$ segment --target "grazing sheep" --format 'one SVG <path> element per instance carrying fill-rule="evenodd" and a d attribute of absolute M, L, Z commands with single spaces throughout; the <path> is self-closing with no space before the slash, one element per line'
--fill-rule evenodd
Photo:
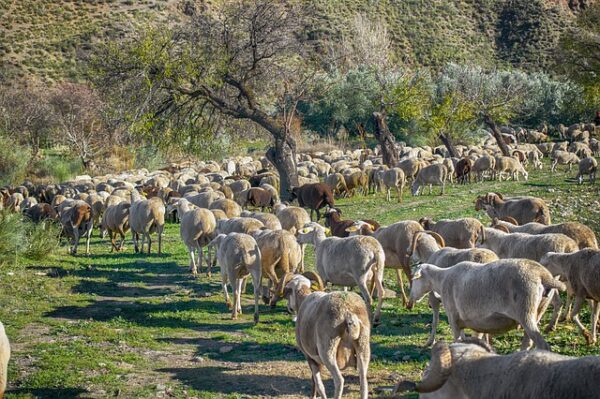
<path fill-rule="evenodd" d="M 309 364 L 312 375 L 312 397 L 316 399 L 317 391 L 322 398 L 327 398 L 321 375 L 321 366 L 325 366 L 334 380 L 335 390 L 334 398 L 341 399 L 344 386 L 344 380 L 341 371 L 350 366 L 357 367 L 360 383 L 360 399 L 368 399 L 368 383 L 367 376 L 370 357 L 370 325 L 368 308 L 360 296 L 351 292 L 334 292 L 330 293 L 318 292 L 311 293 L 310 289 L 303 285 L 295 290 L 288 289 L 289 302 L 295 303 L 297 307 L 296 340 L 298 347 L 304 354 Z"/>
<path fill-rule="evenodd" d="M 102 218 L 102 224 L 101 228 L 103 237 L 107 231 L 111 242 L 111 252 L 114 250 L 118 251 L 122 250 L 125 239 L 125 235 L 129 228 L 129 213 L 131 204 L 123 201 L 115 205 L 112 205 L 106 208 Z M 119 246 L 117 246 L 115 241 L 117 232 L 120 235 L 121 239 Z"/>
<path fill-rule="evenodd" d="M 474 164 L 474 161 L 469 158 L 463 158 L 458 161 L 455 167 L 455 171 L 457 182 L 460 184 L 465 184 L 470 183 L 470 174 Z"/>
<path fill-rule="evenodd" d="M 91 207 L 86 202 L 79 200 L 75 201 L 69 206 L 63 209 L 60 216 L 60 220 L 63 230 L 63 232 L 67 237 L 72 238 L 72 246 L 70 249 L 70 253 L 74 255 L 77 253 L 77 248 L 81 237 L 86 237 L 86 254 L 89 255 L 89 248 L 92 230 L 93 228 L 93 219 Z"/>
<path fill-rule="evenodd" d="M 258 245 L 252 236 L 241 233 L 232 233 L 227 235 L 222 234 L 217 235 L 208 245 L 216 247 L 216 256 L 221 272 L 222 285 L 227 306 L 232 309 L 232 319 L 237 319 L 238 313 L 242 314 L 241 299 L 242 285 L 247 276 L 251 275 L 254 288 L 255 309 L 254 314 L 254 322 L 258 324 L 259 318 L 259 304 L 261 277 L 261 254 Z M 227 287 L 228 281 L 232 286 L 232 294 L 234 299 L 233 306 L 230 302 Z"/>
<path fill-rule="evenodd" d="M 269 278 L 269 290 L 265 291 L 267 295 L 263 294 L 263 300 L 266 304 L 271 303 L 271 306 L 275 306 L 276 301 L 271 301 L 270 288 L 278 286 L 280 277 L 288 273 L 294 273 L 300 269 L 302 258 L 302 250 L 294 235 L 285 230 L 257 230 L 253 235 L 259 247 L 261 254 L 262 276 Z"/>
<path fill-rule="evenodd" d="M 527 157 L 530 163 L 533 165 L 534 169 L 537 169 L 542 170 L 543 168 L 543 164 L 540 158 L 544 155 L 538 150 L 532 150 L 527 153 Z"/>
<path fill-rule="evenodd" d="M 568 222 L 557 224 L 546 225 L 534 222 L 531 222 L 520 226 L 513 223 L 502 221 L 495 218 L 492 223 L 492 227 L 497 227 L 502 226 L 502 230 L 511 233 L 544 234 L 551 233 L 558 233 L 566 235 L 575 241 L 580 249 L 587 248 L 598 249 L 598 243 L 595 234 L 592 229 L 583 224 L 576 222 Z"/>
<path fill-rule="evenodd" d="M 398 283 L 404 304 L 408 303 L 408 298 L 405 292 L 400 269 L 404 272 L 410 282 L 412 278 L 412 272 L 410 266 L 410 259 L 408 256 L 408 251 L 412 242 L 414 234 L 419 231 L 423 231 L 422 225 L 415 221 L 406 221 L 398 222 L 386 227 L 382 227 L 374 232 L 369 224 L 358 220 L 355 224 L 347 229 L 351 236 L 356 235 L 365 235 L 375 237 L 384 249 L 385 257 L 385 267 L 395 269 Z"/>
<path fill-rule="evenodd" d="M 265 208 L 272 208 L 276 202 L 270 192 L 262 188 L 258 187 L 252 187 L 246 191 L 246 206 L 251 206 L 260 208 L 264 212 Z"/>
<path fill-rule="evenodd" d="M 487 344 L 471 338 L 462 342 L 449 344 L 440 341 L 432 350 L 430 363 L 421 382 L 416 384 L 409 381 L 400 381 L 395 390 L 395 394 L 403 391 L 414 390 L 420 393 L 419 398 L 426 399 L 458 399 L 481 398 L 495 399 L 516 397 L 533 399 L 538 398 L 597 398 L 597 377 L 600 373 L 600 358 L 596 356 L 578 357 L 571 357 L 544 351 L 525 351 L 504 355 L 496 355 Z"/>
<path fill-rule="evenodd" d="M 157 231 L 158 239 L 158 254 L 162 254 L 162 236 L 164 228 L 165 206 L 161 198 L 155 197 L 147 200 L 143 199 L 136 189 L 131 192 L 131 204 L 129 216 L 129 223 L 132 233 L 135 253 L 144 251 L 145 238 L 148 240 L 148 255 L 151 251 L 151 234 Z M 141 246 L 138 246 L 138 242 L 140 233 L 142 235 Z"/>
<path fill-rule="evenodd" d="M 498 260 L 498 256 L 493 252 L 487 249 L 479 248 L 456 249 L 456 248 L 443 247 L 443 239 L 436 237 L 437 233 L 426 231 L 419 231 L 413 235 L 413 241 L 410 249 L 408 253 L 409 257 L 416 263 L 428 263 L 443 268 L 451 267 L 463 261 L 467 261 L 484 264 Z M 440 301 L 435 295 L 429 294 L 428 301 L 433 313 L 433 317 L 430 336 L 425 346 L 431 346 L 435 341 L 435 336 L 439 322 Z"/>
<path fill-rule="evenodd" d="M 521 258 L 533 260 L 539 262 L 544 255 L 549 252 L 571 253 L 579 249 L 576 242 L 564 234 L 550 233 L 534 235 L 523 233 L 508 233 L 492 228 L 485 228 L 485 237 L 478 247 L 489 249 L 496 253 L 500 259 L 515 258 Z"/>
<path fill-rule="evenodd" d="M 568 170 L 571 171 L 573 164 L 579 163 L 580 159 L 576 154 L 567 151 L 557 150 L 558 151 L 553 151 L 551 155 L 552 163 L 551 171 L 554 173 L 558 164 L 563 165 L 568 165 Z"/>
<path fill-rule="evenodd" d="M 38 203 L 26 210 L 24 214 L 35 223 L 38 223 L 45 220 L 54 220 L 58 219 L 58 214 L 50 204 L 44 203 Z"/>
<path fill-rule="evenodd" d="M 235 232 L 238 233 L 250 234 L 263 228 L 264 228 L 263 223 L 256 219 L 249 217 L 237 217 L 229 219 L 216 221 L 216 234 L 227 234 Z"/>
<path fill-rule="evenodd" d="M 428 264 L 420 265 L 414 275 L 410 295 L 409 309 L 431 291 L 440 294 L 455 341 L 464 336 L 463 329 L 469 328 L 479 333 L 501 333 L 514 329 L 520 324 L 525 332 L 521 348 L 524 350 L 529 348 L 532 340 L 537 348 L 549 350 L 549 346 L 539 332 L 538 323 L 554 292 L 547 290 L 557 289 L 564 291 L 566 286 L 554 278 L 548 270 L 538 263 L 527 259 L 503 259 L 484 265 L 472 262 L 462 262 L 447 269 Z M 548 297 L 543 296 L 548 292 Z"/>
<path fill-rule="evenodd" d="M 534 197 L 520 198 L 505 198 L 501 195 L 497 193 L 489 193 L 484 196 L 478 196 L 475 205 L 475 210 L 478 211 L 484 209 L 491 219 L 496 218 L 511 217 L 515 219 L 519 225 L 531 222 L 536 222 L 548 225 L 551 224 L 550 209 L 543 199 Z"/>
<path fill-rule="evenodd" d="M 484 227 L 480 221 L 474 218 L 463 218 L 454 220 L 444 219 L 434 223 L 430 218 L 423 217 L 419 221 L 425 230 L 429 230 L 437 233 L 441 235 L 448 246 L 461 249 L 468 248 L 474 248 L 479 238 L 483 237 Z"/>
<path fill-rule="evenodd" d="M 7 385 L 8 363 L 10 359 L 11 353 L 11 349 L 9 341 L 5 331 L 4 325 L 0 321 L 0 399 L 4 398 L 5 393 Z"/>
<path fill-rule="evenodd" d="M 511 176 L 513 181 L 514 180 L 518 181 L 519 173 L 523 176 L 526 182 L 528 179 L 528 174 L 525 170 L 522 164 L 516 159 L 512 157 L 503 156 L 496 158 L 495 173 L 499 181 L 502 181 L 502 177 L 503 173 L 507 173 L 507 181 L 509 176 Z"/>
<path fill-rule="evenodd" d="M 326 177 L 324 181 L 330 188 L 333 194 L 339 197 L 343 196 L 348 194 L 348 190 L 344 176 L 340 173 L 332 173 Z"/>
<path fill-rule="evenodd" d="M 383 172 L 382 176 L 382 180 L 383 184 L 386 188 L 387 198 L 387 202 L 391 201 L 391 192 L 392 188 L 395 189 L 398 197 L 398 202 L 402 203 L 402 196 L 405 184 L 406 184 L 406 178 L 402 169 L 397 167 Z"/>
<path fill-rule="evenodd" d="M 579 184 L 583 184 L 583 175 L 589 175 L 590 184 L 595 184 L 596 175 L 598 167 L 598 163 L 596 159 L 592 157 L 587 157 L 582 159 L 581 159 L 578 165 L 578 173 L 576 177 Z"/>
<path fill-rule="evenodd" d="M 213 209 L 217 209 L 222 210 L 226 214 L 228 218 L 233 218 L 241 216 L 242 209 L 235 201 L 228 199 L 224 198 L 222 199 L 218 199 L 211 203 L 208 209 L 212 210 Z"/>
<path fill-rule="evenodd" d="M 367 285 L 372 279 L 377 289 L 378 303 L 373 318 L 374 323 L 378 323 L 384 296 L 383 279 L 385 260 L 385 255 L 382 246 L 376 239 L 366 236 L 356 236 L 344 238 L 332 237 L 326 239 L 325 228 L 312 221 L 298 233 L 298 243 L 313 244 L 315 248 L 315 269 L 326 284 L 328 282 L 347 287 L 358 286 L 367 305 L 371 310 L 372 299 Z"/>
<path fill-rule="evenodd" d="M 276 215 L 268 213 L 256 212 L 244 211 L 241 213 L 241 217 L 250 217 L 255 219 L 263 223 L 264 227 L 270 230 L 281 230 L 282 228 L 280 220 L 278 219 Z"/>
<path fill-rule="evenodd" d="M 98 225 L 101 231 L 102 227 L 100 224 L 103 212 L 105 211 L 104 204 L 104 200 L 101 196 L 96 193 L 90 193 L 84 201 L 89 204 L 92 210 L 93 217 L 94 221 L 94 225 Z"/>
<path fill-rule="evenodd" d="M 343 238 L 349 236 L 347 229 L 356 222 L 353 220 L 341 220 L 341 211 L 336 208 L 330 208 L 325 214 L 325 226 L 330 228 L 332 236 Z M 375 231 L 380 227 L 379 223 L 373 220 L 367 219 L 362 219 L 361 221 L 368 223 L 373 231 Z"/>
<path fill-rule="evenodd" d="M 404 160 L 403 160 L 398 163 L 397 167 L 403 170 L 406 179 L 408 180 L 409 178 L 414 180 L 415 177 L 419 172 L 422 167 L 421 163 L 418 159 L 414 158 L 409 158 Z"/>
<path fill-rule="evenodd" d="M 415 196 L 419 193 L 421 186 L 429 185 L 429 194 L 432 195 L 432 186 L 433 184 L 441 186 L 441 190 L 440 195 L 443 195 L 445 191 L 445 185 L 448 175 L 448 171 L 446 166 L 442 164 L 432 164 L 421 169 L 414 180 L 411 187 L 412 194 Z"/>
<path fill-rule="evenodd" d="M 314 213 L 316 210 L 317 220 L 321 219 L 319 210 L 325 206 L 334 207 L 335 203 L 332 191 L 325 183 L 311 183 L 297 187 L 291 188 L 290 202 L 297 198 L 299 206 L 303 208 L 307 208 L 311 209 L 310 218 L 312 221 L 313 211 Z"/>
<path fill-rule="evenodd" d="M 476 160 L 475 160 L 472 168 L 472 172 L 476 174 L 478 182 L 484 181 L 484 174 L 487 172 L 493 180 L 493 175 L 495 168 L 496 163 L 496 159 L 489 155 L 484 155 Z"/>
<path fill-rule="evenodd" d="M 361 171 L 357 171 L 348 175 L 344 175 L 344 177 L 347 189 L 348 195 L 354 196 L 357 189 L 362 195 L 366 195 L 368 192 L 368 186 L 369 182 L 367 174 Z"/>
<path fill-rule="evenodd" d="M 549 252 L 541 258 L 541 263 L 554 275 L 559 275 L 567 280 L 568 292 L 574 296 L 573 307 L 570 314 L 571 318 L 576 324 L 586 339 L 588 344 L 595 344 L 597 340 L 597 327 L 600 310 L 599 302 L 600 298 L 600 252 L 596 249 L 584 249 L 577 252 L 566 254 L 553 252 Z M 583 325 L 579 319 L 578 314 L 582 306 L 586 299 L 590 300 L 592 306 L 591 313 L 591 334 Z M 556 324 L 556 316 L 559 314 L 556 311 L 554 317 L 550 324 L 550 329 L 554 328 Z"/>
<path fill-rule="evenodd" d="M 207 245 L 214 237 L 217 223 L 212 212 L 203 208 L 193 208 L 185 198 L 181 198 L 177 204 L 180 221 L 180 235 L 188 250 L 190 258 L 190 268 L 192 275 L 196 276 L 198 272 L 202 267 L 203 251 L 203 246 Z M 211 276 L 211 265 L 210 246 L 207 256 L 207 275 Z M 197 252 L 197 262 L 195 257 Z"/>

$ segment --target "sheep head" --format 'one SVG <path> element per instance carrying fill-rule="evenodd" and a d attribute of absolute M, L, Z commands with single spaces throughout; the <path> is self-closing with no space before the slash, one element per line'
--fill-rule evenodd
<path fill-rule="evenodd" d="M 411 310 L 415 303 L 420 302 L 424 298 L 427 293 L 431 292 L 433 288 L 430 279 L 424 275 L 429 267 L 434 266 L 427 264 L 419 265 L 413 274 L 411 282 L 411 286 L 410 290 L 409 301 L 407 305 L 407 309 Z"/>
<path fill-rule="evenodd" d="M 452 361 L 452 355 L 449 347 L 447 343 L 441 341 L 436 343 L 432 349 L 430 364 L 426 370 L 420 383 L 416 383 L 409 381 L 402 381 L 397 384 L 394 390 L 394 394 L 407 391 L 416 391 L 420 393 L 428 393 L 436 391 L 444 385 L 451 373 Z"/>

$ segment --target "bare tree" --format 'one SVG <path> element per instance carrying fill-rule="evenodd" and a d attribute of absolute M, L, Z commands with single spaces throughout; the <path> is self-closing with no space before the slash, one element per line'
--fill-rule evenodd
<path fill-rule="evenodd" d="M 56 126 L 56 136 L 59 141 L 64 144 L 79 157 L 83 165 L 86 169 L 91 166 L 91 162 L 100 149 L 110 144 L 107 140 L 108 136 L 102 122 L 101 112 L 103 105 L 97 94 L 86 85 L 73 83 L 64 83 L 59 85 L 52 91 L 49 102 L 54 111 Z"/>
<path fill-rule="evenodd" d="M 0 87 L 0 117 L 1 129 L 7 133 L 11 134 L 22 144 L 26 144 L 31 150 L 33 157 L 38 157 L 41 148 L 49 143 L 54 122 L 52 109 L 48 103 L 47 93 L 48 89 L 45 87 L 35 83 L 31 83 L 28 85 L 8 85 Z"/>
<path fill-rule="evenodd" d="M 226 117 L 250 121 L 268 131 L 273 139 L 273 145 L 267 151 L 266 155 L 280 173 L 282 198 L 288 198 L 288 190 L 298 184 L 296 165 L 296 140 L 291 128 L 297 115 L 296 109 L 299 101 L 309 96 L 316 71 L 311 62 L 312 51 L 303 37 L 302 12 L 297 7 L 274 0 L 254 0 L 250 1 L 226 1 L 210 12 L 198 14 L 193 12 L 188 22 L 174 29 L 163 27 L 145 32 L 120 47 L 105 50 L 95 62 L 102 84 L 108 87 L 131 85 L 140 89 L 132 104 L 136 107 L 133 119 L 157 127 L 184 128 L 193 135 L 194 131 L 205 130 L 216 131 L 221 118 Z"/>

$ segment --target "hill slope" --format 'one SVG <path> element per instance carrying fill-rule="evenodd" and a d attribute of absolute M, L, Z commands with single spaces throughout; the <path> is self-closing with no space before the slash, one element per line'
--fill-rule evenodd
<path fill-rule="evenodd" d="M 302 0 L 310 2 L 313 18 L 314 36 L 324 39 L 339 38 L 358 12 L 387 23 L 395 44 L 398 58 L 405 63 L 436 66 L 449 61 L 489 64 L 510 64 L 532 70 L 541 69 L 549 65 L 551 53 L 561 32 L 573 17 L 573 11 L 585 6 L 586 0 L 318 0 Z M 0 75 L 7 79 L 34 75 L 49 81 L 80 76 L 78 60 L 94 40 L 103 40 L 107 37 L 118 38 L 119 29 L 134 22 L 176 19 L 192 0 L 0 0 Z M 195 0 L 202 7 L 208 7 L 219 0 Z"/>

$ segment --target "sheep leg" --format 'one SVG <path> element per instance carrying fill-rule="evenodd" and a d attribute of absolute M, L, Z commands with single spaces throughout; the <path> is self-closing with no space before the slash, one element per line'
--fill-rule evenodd
<path fill-rule="evenodd" d="M 120 233 L 121 238 L 119 246 L 118 251 L 121 251 L 123 249 L 125 240 L 126 238 L 125 234 L 122 230 L 118 232 Z"/>
<path fill-rule="evenodd" d="M 134 245 L 134 249 L 135 253 L 137 253 L 139 252 L 138 241 L 139 238 L 138 233 L 132 231 L 132 240 Z"/>
<path fill-rule="evenodd" d="M 164 224 L 163 226 L 159 226 L 157 230 L 158 234 L 158 255 L 161 255 L 162 253 L 162 236 L 164 228 Z"/>
<path fill-rule="evenodd" d="M 432 184 L 429 184 L 429 195 L 432 195 Z"/>
<path fill-rule="evenodd" d="M 361 276 L 358 282 L 358 287 L 368 308 L 371 319 L 375 325 L 375 321 L 373 316 L 372 305 L 372 298 L 370 294 L 369 294 L 367 277 L 368 276 L 365 275 Z M 346 287 L 344 287 L 346 292 Z"/>
<path fill-rule="evenodd" d="M 188 247 L 188 249 L 190 257 L 190 272 L 191 270 L 193 276 L 196 276 L 197 274 L 197 267 L 195 259 L 195 251 L 196 251 L 194 247 Z"/>
<path fill-rule="evenodd" d="M 111 229 L 109 232 L 109 236 L 111 243 L 111 254 L 114 250 L 118 251 L 118 249 L 116 246 L 115 240 L 116 236 L 115 231 L 114 233 Z"/>
<path fill-rule="evenodd" d="M 378 302 L 376 310 L 375 309 L 374 322 L 375 324 L 379 324 L 380 320 L 381 310 L 385 293 L 382 281 L 383 275 L 383 270 L 380 276 L 376 273 L 373 279 L 375 280 L 375 284 L 377 288 L 378 296 Z M 362 387 L 362 382 L 361 385 Z"/>
<path fill-rule="evenodd" d="M 584 299 L 583 297 L 578 295 L 574 298 L 573 307 L 571 311 L 571 317 L 572 319 L 580 330 L 584 337 L 585 337 L 588 344 L 592 344 L 592 337 L 589 332 L 581 322 L 578 315 L 582 305 L 583 305 Z"/>
<path fill-rule="evenodd" d="M 552 297 L 553 311 L 552 316 L 550 322 L 544 331 L 547 333 L 556 329 L 557 324 L 559 320 L 558 321 L 562 308 L 562 302 L 560 298 L 560 295 L 557 294 Z"/>
<path fill-rule="evenodd" d="M 591 301 L 593 302 L 592 309 L 591 322 L 592 324 L 591 329 L 592 343 L 595 344 L 597 340 L 597 329 L 598 319 L 600 315 L 600 306 L 598 301 Z"/>
<path fill-rule="evenodd" d="M 306 244 L 300 244 L 301 252 L 301 258 L 300 267 L 298 271 L 298 273 L 303 273 L 305 269 L 304 268 L 304 261 Z"/>
<path fill-rule="evenodd" d="M 398 200 L 399 203 L 402 203 L 403 187 L 404 186 L 397 188 Z"/>
<path fill-rule="evenodd" d="M 321 375 L 321 366 L 316 362 L 307 356 L 307 360 L 312 374 L 312 381 L 313 383 L 311 397 L 312 399 L 316 399 L 318 391 L 320 398 L 326 399 L 326 394 L 324 386 Z"/>
<path fill-rule="evenodd" d="M 322 359 L 325 366 L 328 370 L 334 380 L 335 392 L 334 399 L 341 399 L 343 391 L 344 385 L 344 379 L 336 361 L 335 351 L 338 347 L 340 339 L 339 337 L 326 343 L 330 349 L 322 352 L 327 353 Z"/>
<path fill-rule="evenodd" d="M 445 192 L 445 181 L 442 181 L 441 187 L 441 191 L 440 195 L 443 195 Z"/>
<path fill-rule="evenodd" d="M 571 310 L 573 300 L 573 296 L 569 293 L 567 293 L 565 308 L 565 312 L 563 313 L 559 319 L 559 322 L 563 322 L 567 321 L 567 322 L 571 320 L 570 312 Z"/>
<path fill-rule="evenodd" d="M 369 344 L 359 340 L 353 343 L 356 354 L 356 359 L 357 363 L 356 367 L 359 375 L 360 387 L 360 399 L 368 399 L 368 382 L 367 375 L 370 358 L 370 348 Z"/>
<path fill-rule="evenodd" d="M 93 230 L 93 226 L 90 226 L 90 227 L 87 232 L 86 237 L 86 255 L 89 255 L 90 253 L 90 243 Z"/>
<path fill-rule="evenodd" d="M 227 278 L 224 276 L 222 276 L 222 287 L 224 292 L 225 302 L 226 300 L 226 305 L 228 308 L 232 308 L 232 305 L 230 301 L 227 289 Z"/>
<path fill-rule="evenodd" d="M 254 322 L 257 323 L 259 322 L 259 306 L 261 286 L 261 269 L 257 269 L 252 275 L 252 277 L 254 292 L 255 307 L 254 312 Z"/>
<path fill-rule="evenodd" d="M 408 302 L 408 298 L 405 291 L 402 279 L 401 271 L 400 269 L 396 269 L 396 273 L 398 284 L 399 285 L 402 297 L 403 304 L 405 307 Z"/>
<path fill-rule="evenodd" d="M 232 319 L 237 319 L 238 309 L 239 304 L 238 299 L 238 294 L 239 296 L 242 280 L 243 279 L 237 278 L 232 283 L 232 294 L 233 298 L 232 315 Z"/>
<path fill-rule="evenodd" d="M 527 337 L 533 341 L 537 349 L 550 350 L 549 346 L 539 331 L 536 320 L 537 318 L 537 313 L 530 315 L 526 315 L 523 323 L 521 323 Z M 524 343 L 522 340 L 522 344 Z"/>
<path fill-rule="evenodd" d="M 148 243 L 148 252 L 147 252 L 149 256 L 151 253 L 151 242 L 152 244 L 151 235 L 149 231 L 147 234 L 146 232 Z"/>
<path fill-rule="evenodd" d="M 435 343 L 435 337 L 439 323 L 440 301 L 434 296 L 433 292 L 429 293 L 428 301 L 430 306 L 432 310 L 433 315 L 431 329 L 430 336 L 428 340 L 425 345 L 427 348 Z"/>
<path fill-rule="evenodd" d="M 147 236 L 142 231 L 141 236 L 140 253 L 143 254 L 144 252 L 145 237 Z"/>

